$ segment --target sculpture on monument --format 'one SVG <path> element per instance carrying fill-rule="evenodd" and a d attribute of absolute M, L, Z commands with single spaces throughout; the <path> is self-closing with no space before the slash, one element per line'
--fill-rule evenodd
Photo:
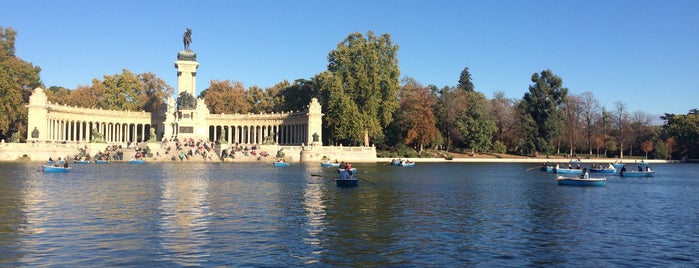
<path fill-rule="evenodd" d="M 94 128 L 91 130 L 92 138 L 90 141 L 90 143 L 104 143 L 104 136 L 95 128 Z"/>
<path fill-rule="evenodd" d="M 192 43 L 191 37 L 192 33 L 191 29 L 188 28 L 187 27 L 183 37 L 184 49 L 188 51 L 191 50 L 190 47 L 191 41 Z"/>
<path fill-rule="evenodd" d="M 153 143 L 157 142 L 157 136 L 155 128 L 151 127 L 149 133 L 149 138 L 148 142 Z"/>

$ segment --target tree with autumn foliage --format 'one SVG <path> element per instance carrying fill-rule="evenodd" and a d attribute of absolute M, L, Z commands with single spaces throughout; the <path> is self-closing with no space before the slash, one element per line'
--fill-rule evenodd
<path fill-rule="evenodd" d="M 0 27 L 0 116 L 0 139 L 9 140 L 10 136 L 21 137 L 26 137 L 27 109 L 24 105 L 28 102 L 33 89 L 42 85 L 39 76 L 41 69 L 19 58 L 15 54 L 15 40 L 17 32 L 13 29 Z"/>
<path fill-rule="evenodd" d="M 405 144 L 415 144 L 418 148 L 418 153 L 422 152 L 425 146 L 433 142 L 439 136 L 439 132 L 436 126 L 436 119 L 432 107 L 436 100 L 430 92 L 430 89 L 421 85 L 412 78 L 403 78 L 404 85 L 402 86 L 399 94 L 400 98 L 400 108 L 396 119 L 402 127 L 406 131 L 404 140 Z"/>
<path fill-rule="evenodd" d="M 495 121 L 490 112 L 490 103 L 483 93 L 475 91 L 466 91 L 467 109 L 458 117 L 456 122 L 457 126 L 464 135 L 464 141 L 467 148 L 471 148 L 471 153 L 482 152 L 490 149 L 495 135 L 497 131 L 497 127 Z"/>
<path fill-rule="evenodd" d="M 200 98 L 204 98 L 206 104 L 212 114 L 224 114 L 247 113 L 251 111 L 251 106 L 247 99 L 247 93 L 242 83 L 228 80 L 222 81 L 212 80 L 209 87 L 200 93 Z"/>
<path fill-rule="evenodd" d="M 642 150 L 645 154 L 645 158 L 648 158 L 648 154 L 654 149 L 654 142 L 651 140 L 644 140 L 646 141 L 642 142 L 641 147 Z"/>
<path fill-rule="evenodd" d="M 163 80 L 152 73 L 135 74 L 125 69 L 119 74 L 103 76 L 103 80 L 97 79 L 92 79 L 92 85 L 86 86 L 79 86 L 65 95 L 66 88 L 58 87 L 49 87 L 48 100 L 57 103 L 86 108 L 95 108 L 117 110 L 156 112 L 163 111 L 167 98 L 174 93 L 174 89 Z"/>

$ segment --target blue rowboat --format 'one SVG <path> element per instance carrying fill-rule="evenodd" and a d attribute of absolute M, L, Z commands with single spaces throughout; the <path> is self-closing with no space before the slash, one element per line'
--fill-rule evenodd
<path fill-rule="evenodd" d="M 146 163 L 145 159 L 131 159 L 127 161 L 129 162 L 127 163 L 132 164 L 144 164 Z"/>
<path fill-rule="evenodd" d="M 74 161 L 74 164 L 89 164 L 92 162 L 85 160 L 78 160 Z"/>
<path fill-rule="evenodd" d="M 624 171 L 619 173 L 619 175 L 623 177 L 653 177 L 655 172 L 656 171 Z"/>
<path fill-rule="evenodd" d="M 42 168 L 43 172 L 50 173 L 57 173 L 68 172 L 72 170 L 72 168 L 70 167 L 58 167 L 46 165 L 42 165 Z"/>
<path fill-rule="evenodd" d="M 283 167 L 290 166 L 290 164 L 286 162 L 276 161 L 275 163 L 274 161 L 274 166 L 277 167 Z"/>
<path fill-rule="evenodd" d="M 328 161 L 324 162 L 321 162 L 321 166 L 326 167 L 339 167 L 340 163 L 330 162 L 332 161 Z"/>
<path fill-rule="evenodd" d="M 591 167 L 590 172 L 599 173 L 616 173 L 616 169 L 612 168 L 593 169 L 592 169 Z"/>
<path fill-rule="evenodd" d="M 358 185 L 358 179 L 336 179 L 336 186 L 339 187 L 357 187 Z"/>
<path fill-rule="evenodd" d="M 557 176 L 555 180 L 557 181 L 558 185 L 582 186 L 605 186 L 606 182 L 607 179 L 603 177 L 604 178 L 588 178 L 584 179 L 579 177 L 571 177 Z"/>
<path fill-rule="evenodd" d="M 415 164 L 415 162 L 410 162 L 404 161 L 400 163 L 399 166 L 405 166 L 403 167 L 414 166 Z"/>
<path fill-rule="evenodd" d="M 582 169 L 574 169 L 560 168 L 556 168 L 558 169 L 554 169 L 554 173 L 559 174 L 582 174 Z"/>
<path fill-rule="evenodd" d="M 543 171 L 549 172 L 553 172 L 553 171 L 555 167 L 550 165 L 543 165 L 545 166 L 541 166 L 540 170 Z"/>
<path fill-rule="evenodd" d="M 106 160 L 95 160 L 95 163 L 98 164 L 107 164 L 110 163 Z"/>
<path fill-rule="evenodd" d="M 341 170 L 340 173 L 340 178 L 336 179 L 336 183 L 337 187 L 354 187 L 358 186 L 358 178 L 354 178 L 353 174 L 354 172 L 351 173 L 346 170 Z"/>

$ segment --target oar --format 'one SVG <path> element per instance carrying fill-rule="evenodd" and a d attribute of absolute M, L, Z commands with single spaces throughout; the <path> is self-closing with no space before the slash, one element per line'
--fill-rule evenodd
<path fill-rule="evenodd" d="M 353 176 L 353 177 L 366 182 L 370 183 L 374 185 L 376 185 L 376 183 L 362 178 L 357 176 Z"/>
<path fill-rule="evenodd" d="M 541 168 L 539 166 L 535 166 L 537 167 L 528 168 L 527 171 L 534 170 L 532 169 Z"/>
<path fill-rule="evenodd" d="M 311 174 L 312 177 L 325 177 L 321 174 Z"/>

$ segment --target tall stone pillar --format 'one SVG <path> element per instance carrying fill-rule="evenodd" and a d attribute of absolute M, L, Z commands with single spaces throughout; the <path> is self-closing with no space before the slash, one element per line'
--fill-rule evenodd
<path fill-rule="evenodd" d="M 177 77 L 178 75 L 177 84 L 177 98 L 181 93 L 185 92 L 190 93 L 192 97 L 196 97 L 196 72 L 198 68 L 199 64 L 196 60 L 196 53 L 190 50 L 186 50 L 178 52 L 178 59 L 175 63 L 175 68 L 177 68 Z"/>
<path fill-rule="evenodd" d="M 30 97 L 29 104 L 26 106 L 28 109 L 27 141 L 45 141 L 49 139 L 48 130 L 49 123 L 47 119 L 48 113 L 48 104 L 47 97 L 42 88 L 37 87 Z"/>
<path fill-rule="evenodd" d="M 317 98 L 312 98 L 312 99 L 308 106 L 308 123 L 306 135 L 305 140 L 307 141 L 306 144 L 310 144 L 322 146 L 322 115 L 321 106 L 319 103 Z"/>

